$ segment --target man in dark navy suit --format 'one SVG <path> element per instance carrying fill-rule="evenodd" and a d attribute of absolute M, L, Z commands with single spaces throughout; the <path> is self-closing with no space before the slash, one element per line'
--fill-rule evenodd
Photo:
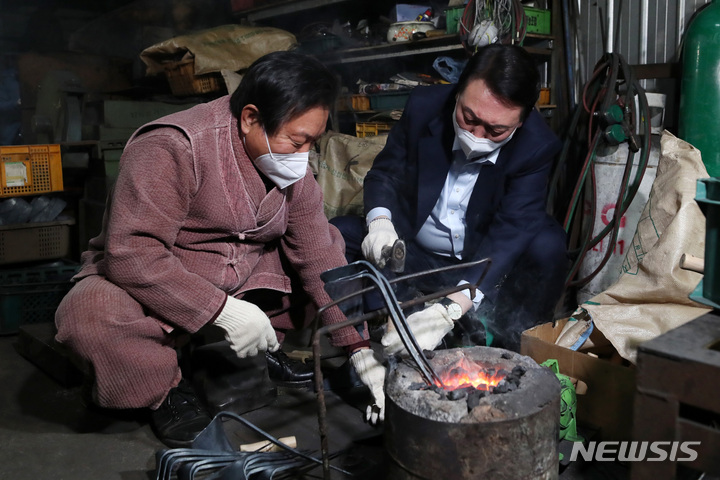
<path fill-rule="evenodd" d="M 399 123 L 390 132 L 386 143 L 364 180 L 365 217 L 338 217 L 331 220 L 342 232 L 346 242 L 346 256 L 349 262 L 364 258 L 380 267 L 384 266 L 383 248 L 393 245 L 399 237 L 407 243 L 406 274 L 488 258 L 492 260 L 485 276 L 481 277 L 488 263 L 425 277 L 413 286 L 422 293 L 431 293 L 443 287 L 482 281 L 475 293 L 466 288 L 408 316 L 408 322 L 422 349 L 434 349 L 443 341 L 452 346 L 449 340 L 519 349 L 521 332 L 539 323 L 552 320 L 555 306 L 562 295 L 567 268 L 566 237 L 563 228 L 546 212 L 547 179 L 562 144 L 534 107 L 539 95 L 539 73 L 532 58 L 522 47 L 493 44 L 482 48 L 469 60 L 457 84 L 414 88 Z M 402 353 L 404 347 L 392 328 L 381 339 L 386 354 Z M 378 360 L 358 373 L 364 378 L 370 371 L 383 372 Z M 382 392 L 382 374 L 374 375 L 380 387 L 372 390 Z M 382 419 L 383 398 L 375 399 Z"/>

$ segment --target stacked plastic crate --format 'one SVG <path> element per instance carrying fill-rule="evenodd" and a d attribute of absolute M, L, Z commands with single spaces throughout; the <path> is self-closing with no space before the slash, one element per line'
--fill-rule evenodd
<path fill-rule="evenodd" d="M 0 155 L 0 228 L 0 334 L 16 333 L 21 325 L 52 321 L 56 307 L 71 285 L 69 280 L 77 270 L 77 265 L 64 259 L 71 255 L 70 231 L 75 219 L 62 219 L 58 215 L 64 206 L 64 201 L 44 194 L 63 190 L 62 166 L 60 145 L 21 145 L 17 146 L 0 146 Z"/>

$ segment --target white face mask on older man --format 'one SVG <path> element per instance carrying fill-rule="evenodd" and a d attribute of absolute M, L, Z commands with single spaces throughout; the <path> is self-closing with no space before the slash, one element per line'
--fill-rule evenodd
<path fill-rule="evenodd" d="M 298 152 L 286 154 L 272 153 L 267 135 L 264 131 L 265 138 L 269 153 L 258 156 L 254 161 L 255 166 L 279 188 L 283 189 L 291 185 L 305 176 L 307 170 L 309 159 L 309 152 Z"/>

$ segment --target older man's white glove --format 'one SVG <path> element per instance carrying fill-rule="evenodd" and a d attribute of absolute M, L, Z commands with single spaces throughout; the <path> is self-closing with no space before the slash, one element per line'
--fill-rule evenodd
<path fill-rule="evenodd" d="M 276 334 L 266 314 L 255 304 L 229 296 L 228 295 L 226 303 L 216 319 L 214 324 L 225 331 L 225 337 L 239 358 L 256 355 L 261 351 L 267 350 L 273 352 L 279 348 Z"/>
<path fill-rule="evenodd" d="M 368 227 L 369 232 L 363 240 L 361 247 L 364 257 L 373 264 L 380 268 L 384 267 L 387 259 L 382 257 L 382 251 L 384 247 L 392 247 L 398 236 L 390 219 L 383 217 L 379 217 L 370 222 Z"/>
<path fill-rule="evenodd" d="M 453 329 L 454 322 L 450 317 L 445 307 L 440 304 L 434 304 L 423 310 L 413 313 L 406 319 L 408 326 L 413 333 L 418 344 L 422 350 L 432 350 L 437 347 L 445 335 Z M 394 328 L 390 329 L 382 336 L 381 342 L 387 355 L 398 354 L 407 356 L 407 352 L 397 332 Z"/>
<path fill-rule="evenodd" d="M 365 416 L 366 421 L 374 425 L 384 421 L 385 409 L 385 399 L 384 388 L 386 369 L 376 357 L 372 349 L 368 348 L 364 348 L 353 353 L 350 357 L 351 364 L 358 374 L 363 383 L 369 388 L 373 398 L 374 404 L 367 406 Z"/>

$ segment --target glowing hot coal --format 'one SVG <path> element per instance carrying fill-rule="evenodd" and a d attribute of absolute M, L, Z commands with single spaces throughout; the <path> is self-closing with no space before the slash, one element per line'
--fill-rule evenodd
<path fill-rule="evenodd" d="M 385 383 L 386 403 L 384 442 L 389 459 L 386 478 L 396 480 L 433 480 L 440 477 L 455 480 L 474 480 L 478 479 L 507 480 L 527 479 L 540 480 L 558 480 L 558 417 L 560 409 L 560 384 L 553 371 L 539 365 L 529 357 L 503 349 L 477 346 L 433 351 L 427 357 L 444 388 L 428 384 L 415 362 L 402 360 L 390 365 Z"/>
<path fill-rule="evenodd" d="M 505 374 L 472 361 L 463 356 L 455 363 L 445 368 L 441 372 L 437 372 L 444 386 L 444 390 L 454 390 L 472 387 L 479 390 L 490 391 L 500 383 L 505 378 Z"/>

